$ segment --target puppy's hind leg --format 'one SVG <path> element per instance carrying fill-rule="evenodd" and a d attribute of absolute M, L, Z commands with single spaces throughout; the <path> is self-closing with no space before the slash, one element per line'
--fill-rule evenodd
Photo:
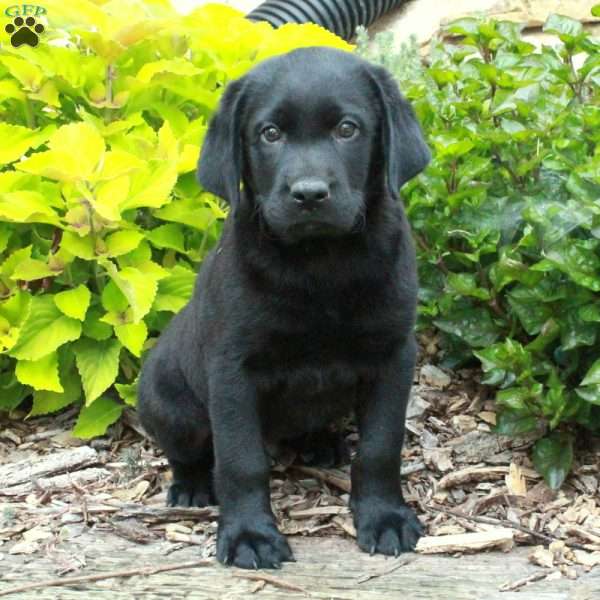
<path fill-rule="evenodd" d="M 138 412 L 142 425 L 164 452 L 172 469 L 173 479 L 167 494 L 167 505 L 172 506 L 203 506 L 217 504 L 213 486 L 213 475 L 214 459 L 211 428 L 207 411 L 185 384 L 182 377 L 174 377 L 172 372 L 165 376 L 163 364 L 156 360 L 152 369 L 149 363 L 142 372 L 138 406 Z"/>
<path fill-rule="evenodd" d="M 213 486 L 214 455 L 210 438 L 206 446 L 200 453 L 195 453 L 197 460 L 193 462 L 185 462 L 171 458 L 168 459 L 173 473 L 173 480 L 167 494 L 167 506 L 204 506 L 217 504 Z"/>

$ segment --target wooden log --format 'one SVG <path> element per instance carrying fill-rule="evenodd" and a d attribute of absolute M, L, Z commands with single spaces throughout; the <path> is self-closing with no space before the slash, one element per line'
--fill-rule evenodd
<path fill-rule="evenodd" d="M 5 494 L 7 488 L 28 482 L 32 480 L 69 472 L 98 463 L 98 453 L 92 448 L 88 446 L 82 446 L 54 453 L 34 461 L 27 459 L 6 464 L 0 467 L 0 494 Z"/>
<path fill-rule="evenodd" d="M 24 496 L 35 490 L 57 490 L 70 488 L 73 484 L 82 485 L 95 482 L 99 480 L 110 476 L 111 472 L 102 468 L 92 467 L 70 473 L 35 479 L 25 483 L 4 488 L 0 492 L 7 496 Z"/>
<path fill-rule="evenodd" d="M 459 552 L 472 552 L 492 548 L 499 548 L 504 551 L 510 550 L 514 544 L 514 534 L 513 530 L 506 528 L 497 528 L 486 531 L 440 536 L 426 536 L 421 538 L 417 544 L 416 551 L 422 554 L 447 553 L 453 554 Z"/>

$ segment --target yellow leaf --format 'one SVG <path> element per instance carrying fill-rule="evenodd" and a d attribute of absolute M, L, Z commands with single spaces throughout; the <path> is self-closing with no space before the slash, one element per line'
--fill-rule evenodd
<path fill-rule="evenodd" d="M 51 150 L 63 153 L 77 159 L 79 166 L 79 178 L 83 179 L 87 179 L 93 172 L 103 156 L 105 150 L 105 146 L 103 138 L 93 126 L 84 122 L 76 122 L 61 127 L 54 132 L 50 138 L 49 143 Z"/>
<path fill-rule="evenodd" d="M 119 221 L 121 214 L 121 206 L 128 197 L 130 186 L 130 179 L 128 175 L 124 175 L 99 184 L 96 188 L 96 192 L 95 199 L 92 203 L 95 210 L 104 218 L 110 221 Z"/>
<path fill-rule="evenodd" d="M 4 123 L 0 123 L 0 139 L 11 142 L 0 145 L 0 163 L 9 163 L 19 159 L 29 148 L 34 148 L 46 142 L 54 129 L 53 125 L 40 130 L 34 130 L 26 127 Z"/>
<path fill-rule="evenodd" d="M 15 165 L 17 169 L 34 174 L 61 181 L 72 181 L 85 180 L 91 177 L 104 154 L 105 147 L 103 138 L 92 125 L 84 122 L 76 122 L 61 127 L 52 133 L 48 142 L 50 150 L 33 154 L 31 157 Z"/>
<path fill-rule="evenodd" d="M 25 160 L 14 164 L 15 168 L 22 171 L 59 181 L 73 181 L 79 178 L 80 175 L 77 158 L 67 153 L 49 150 L 49 151 L 35 153 Z"/>
<path fill-rule="evenodd" d="M 60 382 L 58 371 L 58 359 L 56 351 L 36 360 L 19 360 L 16 366 L 15 373 L 17 378 L 21 383 L 32 386 L 35 390 L 45 390 L 57 392 L 63 392 L 64 390 Z"/>
<path fill-rule="evenodd" d="M 47 263 L 41 260 L 31 258 L 27 258 L 17 265 L 11 277 L 11 278 L 15 280 L 32 281 L 59 274 L 59 273 L 53 271 Z"/>
<path fill-rule="evenodd" d="M 193 144 L 185 144 L 182 151 L 181 151 L 177 165 L 177 169 L 178 173 L 184 173 L 195 170 L 200 152 L 200 146 Z"/>
<path fill-rule="evenodd" d="M 187 77 L 203 73 L 203 70 L 197 67 L 189 61 L 182 58 L 176 58 L 172 59 L 163 59 L 158 61 L 147 63 L 140 69 L 135 78 L 142 83 L 147 84 L 159 73 L 170 73 Z"/>
<path fill-rule="evenodd" d="M 59 310 L 65 315 L 78 320 L 83 321 L 90 303 L 91 297 L 91 293 L 85 285 L 81 284 L 75 288 L 66 290 L 55 294 L 54 301 Z"/>
<path fill-rule="evenodd" d="M 178 143 L 173 133 L 171 126 L 168 121 L 165 120 L 158 132 L 158 153 L 157 158 L 167 161 L 173 162 L 177 162 L 178 154 Z"/>
<path fill-rule="evenodd" d="M 29 94 L 29 98 L 40 101 L 46 104 L 51 106 L 60 107 L 59 95 L 58 90 L 55 85 L 53 81 L 48 81 L 44 83 L 39 92 Z"/>
<path fill-rule="evenodd" d="M 114 149 L 105 153 L 101 169 L 97 175 L 97 180 L 105 180 L 119 177 L 145 167 L 145 162 L 134 155 L 121 149 Z"/>
<path fill-rule="evenodd" d="M 169 201 L 171 191 L 177 180 L 177 173 L 175 165 L 161 161 L 153 161 L 145 170 L 135 174 L 132 178 L 131 192 L 128 198 L 121 207 L 122 210 L 140 207 L 151 207 L 156 208 L 160 207 Z"/>
<path fill-rule="evenodd" d="M 44 196 L 38 192 L 30 191 L 17 191 L 0 194 L 0 218 L 11 222 L 28 223 L 47 223 L 57 225 L 59 224 L 58 216 L 48 204 Z"/>
<path fill-rule="evenodd" d="M 0 62 L 5 66 L 12 76 L 18 80 L 25 89 L 37 91 L 39 88 L 43 79 L 43 73 L 38 67 L 23 59 L 18 57 L 6 56 L 0 57 Z"/>
<path fill-rule="evenodd" d="M 12 99 L 23 100 L 25 99 L 25 95 L 20 86 L 16 82 L 12 80 L 7 79 L 0 82 L 0 97 L 4 100 Z"/>

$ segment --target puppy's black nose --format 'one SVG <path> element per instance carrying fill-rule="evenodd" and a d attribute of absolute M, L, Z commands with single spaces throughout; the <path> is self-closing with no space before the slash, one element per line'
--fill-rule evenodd
<path fill-rule="evenodd" d="M 290 187 L 291 194 L 295 202 L 301 208 L 307 210 L 313 210 L 319 207 L 324 201 L 328 199 L 330 194 L 329 185 L 321 179 L 315 178 L 305 178 L 297 181 Z"/>

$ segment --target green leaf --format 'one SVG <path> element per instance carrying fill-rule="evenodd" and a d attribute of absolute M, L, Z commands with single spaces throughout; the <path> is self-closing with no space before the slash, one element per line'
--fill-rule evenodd
<path fill-rule="evenodd" d="M 465 17 L 458 19 L 454 20 L 447 26 L 446 30 L 451 33 L 468 36 L 473 35 L 477 33 L 480 25 L 480 21 L 472 17 Z"/>
<path fill-rule="evenodd" d="M 91 404 L 82 408 L 73 431 L 74 436 L 84 439 L 88 439 L 102 435 L 107 431 L 108 427 L 119 419 L 122 413 L 124 406 L 114 401 L 107 397 L 100 397 Z"/>
<path fill-rule="evenodd" d="M 530 271 L 525 264 L 518 260 L 513 259 L 504 254 L 497 263 L 493 264 L 490 270 L 489 276 L 496 290 L 500 291 L 509 283 L 516 281 L 526 284 L 528 286 L 532 286 L 536 284 L 543 278 L 543 274 L 535 271 Z"/>
<path fill-rule="evenodd" d="M 587 372 L 585 376 L 580 385 L 584 386 L 591 385 L 600 385 L 600 359 L 597 359 L 592 365 Z"/>
<path fill-rule="evenodd" d="M 107 311 L 115 313 L 122 313 L 126 311 L 129 306 L 127 298 L 114 281 L 110 280 L 102 291 L 101 298 L 102 305 L 105 309 Z"/>
<path fill-rule="evenodd" d="M 41 83 L 43 79 L 43 72 L 35 65 L 29 61 L 22 58 L 4 55 L 0 57 L 0 61 L 6 68 L 11 75 L 16 78 L 26 90 L 32 90 L 39 89 Z"/>
<path fill-rule="evenodd" d="M 97 185 L 95 191 L 95 198 L 92 204 L 95 210 L 104 218 L 110 221 L 118 221 L 121 217 L 121 211 L 122 207 L 129 195 L 130 183 L 130 178 L 127 174 L 119 177 L 105 181 Z"/>
<path fill-rule="evenodd" d="M 149 231 L 146 233 L 146 237 L 156 248 L 169 248 L 185 254 L 185 243 L 182 228 L 176 224 L 165 224 Z"/>
<path fill-rule="evenodd" d="M 526 402 L 531 399 L 534 395 L 530 389 L 526 387 L 512 387 L 507 389 L 501 390 L 496 394 L 496 401 L 500 404 L 510 409 L 518 411 L 527 410 Z"/>
<path fill-rule="evenodd" d="M 115 387 L 121 398 L 127 405 L 132 406 L 136 406 L 137 402 L 137 397 L 138 381 L 137 379 L 131 384 L 115 384 Z"/>
<path fill-rule="evenodd" d="M 560 488 L 571 468 L 573 460 L 573 440 L 570 434 L 555 432 L 549 436 L 538 440 L 534 446 L 533 451 L 533 462 L 537 471 L 542 474 L 549 487 L 556 490 Z"/>
<path fill-rule="evenodd" d="M 140 207 L 147 207 L 158 208 L 166 204 L 169 200 L 170 194 L 177 180 L 177 174 L 176 165 L 161 161 L 151 161 L 146 169 L 135 173 L 131 178 L 131 188 L 128 198 L 121 204 L 121 210 L 127 210 Z"/>
<path fill-rule="evenodd" d="M 0 164 L 6 164 L 18 160 L 25 152 L 31 148 L 36 148 L 46 142 L 54 129 L 54 125 L 46 127 L 42 130 L 29 128 L 5 123 L 0 123 L 0 140 L 10 140 L 10 143 L 0 144 Z"/>
<path fill-rule="evenodd" d="M 0 315 L 7 319 L 10 324 L 18 328 L 25 320 L 29 313 L 32 297 L 27 291 L 16 290 L 11 296 L 0 303 Z"/>
<path fill-rule="evenodd" d="M 87 260 L 92 260 L 96 258 L 94 243 L 92 236 L 82 237 L 77 234 L 70 231 L 64 231 L 60 246 L 75 256 Z"/>
<path fill-rule="evenodd" d="M 59 225 L 59 219 L 57 214 L 40 192 L 34 191 L 16 191 L 8 193 L 0 194 L 0 218 L 11 222 L 20 223 L 48 223 L 54 225 Z"/>
<path fill-rule="evenodd" d="M 530 432 L 536 430 L 538 426 L 538 422 L 536 418 L 530 414 L 512 410 L 504 410 L 498 415 L 496 425 L 494 429 L 496 433 L 501 435 L 514 436 Z"/>
<path fill-rule="evenodd" d="M 139 358 L 148 333 L 146 325 L 144 321 L 140 321 L 139 323 L 132 323 L 114 326 L 115 334 L 122 344 L 133 354 Z"/>
<path fill-rule="evenodd" d="M 180 76 L 187 77 L 191 77 L 202 73 L 203 71 L 194 65 L 189 61 L 178 57 L 173 59 L 165 59 L 146 63 L 139 71 L 135 77 L 143 84 L 148 84 L 157 74 L 164 73 L 171 73 Z"/>
<path fill-rule="evenodd" d="M 17 342 L 9 354 L 17 359 L 35 361 L 53 352 L 59 347 L 67 342 L 79 339 L 81 332 L 81 323 L 62 314 L 56 306 L 51 295 L 32 297 L 31 304 L 28 316 L 21 329 Z"/>
<path fill-rule="evenodd" d="M 596 303 L 584 306 L 579 309 L 579 317 L 582 321 L 587 322 L 600 322 L 600 305 Z"/>
<path fill-rule="evenodd" d="M 48 144 L 51 150 L 36 153 L 27 159 L 16 164 L 17 169 L 30 173 L 61 181 L 69 181 L 86 180 L 91 177 L 104 154 L 105 147 L 103 138 L 89 123 L 76 122 L 62 126 L 51 134 Z"/>
<path fill-rule="evenodd" d="M 591 12 L 593 16 L 600 17 L 600 4 L 597 4 L 592 7 Z"/>
<path fill-rule="evenodd" d="M 101 263 L 107 271 L 113 281 L 127 299 L 133 311 L 134 322 L 139 322 L 149 311 L 155 298 L 158 285 L 156 278 L 133 267 L 126 267 L 119 271 L 111 261 L 102 261 Z"/>
<path fill-rule="evenodd" d="M 184 224 L 196 229 L 204 231 L 218 218 L 213 209 L 205 207 L 202 203 L 197 200 L 187 198 L 172 201 L 161 209 L 154 211 L 154 215 L 159 218 L 167 221 L 171 221 Z"/>
<path fill-rule="evenodd" d="M 59 378 L 58 367 L 58 357 L 56 352 L 53 352 L 35 361 L 21 360 L 17 362 L 16 368 L 15 372 L 18 380 L 25 385 L 29 385 L 37 390 L 45 390 L 57 392 L 62 392 L 64 391 Z"/>
<path fill-rule="evenodd" d="M 21 384 L 17 379 L 13 371 L 11 371 L 0 374 L 0 411 L 10 411 L 16 408 L 29 394 L 30 388 Z"/>
<path fill-rule="evenodd" d="M 170 275 L 159 282 L 157 295 L 153 305 L 154 310 L 161 311 L 179 312 L 192 296 L 195 282 L 195 272 L 177 265 L 170 271 Z"/>
<path fill-rule="evenodd" d="M 118 340 L 113 338 L 101 341 L 82 338 L 74 347 L 77 367 L 82 379 L 86 402 L 87 407 L 113 384 L 118 374 L 121 345 Z"/>
<path fill-rule="evenodd" d="M 108 256 L 114 257 L 129 253 L 136 248 L 144 237 L 142 233 L 132 230 L 123 230 L 110 234 L 105 240 Z"/>
<path fill-rule="evenodd" d="M 562 40 L 564 35 L 570 38 L 579 36 L 583 31 L 583 27 L 580 21 L 572 18 L 556 14 L 551 14 L 544 25 L 543 30 L 545 32 L 560 34 Z"/>
<path fill-rule="evenodd" d="M 432 139 L 433 144 L 436 150 L 437 157 L 442 158 L 457 158 L 471 151 L 475 146 L 473 141 L 466 139 L 458 139 L 446 134 L 442 134 Z"/>
<path fill-rule="evenodd" d="M 73 369 L 67 370 L 60 368 L 60 375 L 64 391 L 59 393 L 48 391 L 34 391 L 32 408 L 28 415 L 30 417 L 56 412 L 80 400 L 82 391 L 80 377 Z"/>
<path fill-rule="evenodd" d="M 30 258 L 32 246 L 27 246 L 15 251 L 2 263 L 1 268 L 1 274 L 7 277 L 11 277 L 17 265 L 28 258 Z"/>
<path fill-rule="evenodd" d="M 91 294 L 89 290 L 85 285 L 82 284 L 73 289 L 57 293 L 54 297 L 54 301 L 59 310 L 69 317 L 83 321 L 90 303 L 91 298 Z"/>
<path fill-rule="evenodd" d="M 513 312 L 519 319 L 523 327 L 530 336 L 539 334 L 543 326 L 552 317 L 553 313 L 552 308 L 544 304 L 540 304 L 539 300 L 532 294 L 530 289 L 523 286 L 517 286 L 506 295 Z"/>
<path fill-rule="evenodd" d="M 600 259 L 596 252 L 597 242 L 593 240 L 585 241 L 570 241 L 562 246 L 548 250 L 546 254 L 546 260 L 551 263 L 578 284 L 597 292 L 600 291 L 600 279 L 597 275 L 600 271 Z"/>
<path fill-rule="evenodd" d="M 471 296 L 484 300 L 490 299 L 490 295 L 489 291 L 478 286 L 476 280 L 475 275 L 471 273 L 449 273 L 447 277 L 447 285 L 452 291 L 460 295 Z"/>
<path fill-rule="evenodd" d="M 32 281 L 41 279 L 47 277 L 51 277 L 57 275 L 58 273 L 52 270 L 46 262 L 40 260 L 29 258 L 27 258 L 16 266 L 11 277 L 11 278 L 15 280 Z"/>
<path fill-rule="evenodd" d="M 97 340 L 105 340 L 113 336 L 113 328 L 104 322 L 100 321 L 103 311 L 98 307 L 91 306 L 87 313 L 86 318 L 83 324 L 82 331 L 85 336 Z"/>
<path fill-rule="evenodd" d="M 593 404 L 600 406 L 600 385 L 590 385 L 585 387 L 579 387 L 575 389 L 575 393 L 581 398 L 587 402 Z"/>
<path fill-rule="evenodd" d="M 485 347 L 495 342 L 499 335 L 498 327 L 493 322 L 487 310 L 480 308 L 468 308 L 457 310 L 449 314 L 447 318 L 437 319 L 433 323 L 441 330 L 454 335 L 465 341 L 469 345 L 475 347 Z"/>

